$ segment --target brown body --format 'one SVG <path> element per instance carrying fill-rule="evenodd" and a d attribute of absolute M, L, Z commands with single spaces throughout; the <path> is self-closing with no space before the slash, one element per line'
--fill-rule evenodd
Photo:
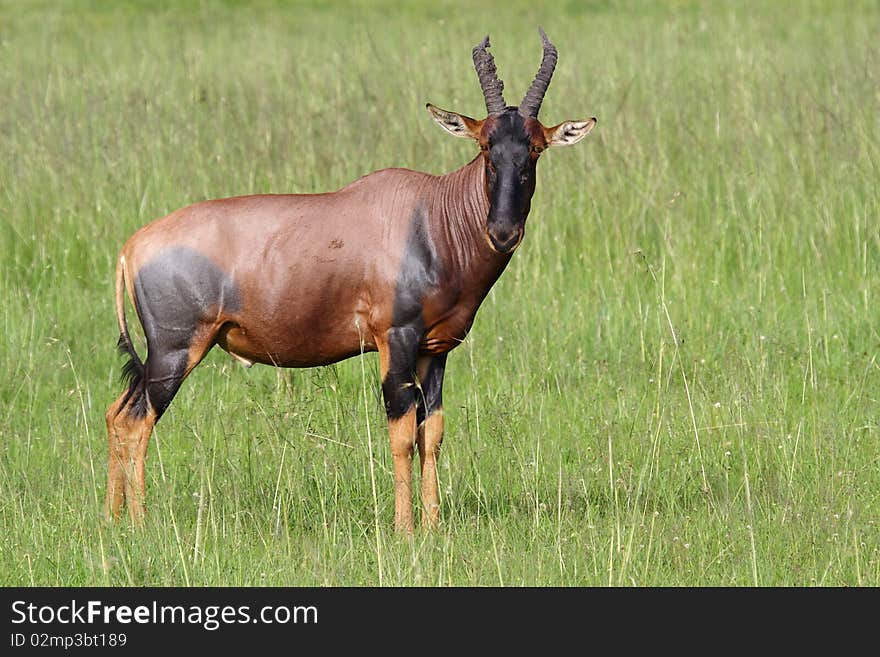
<path fill-rule="evenodd" d="M 394 297 L 411 235 L 420 226 L 434 254 L 423 298 L 426 331 L 419 348 L 422 354 L 446 353 L 464 339 L 483 298 L 511 257 L 496 253 L 482 236 L 488 204 L 484 194 L 483 167 L 476 161 L 449 175 L 440 177 L 402 169 L 387 169 L 368 175 L 337 192 L 311 195 L 256 195 L 198 203 L 159 219 L 137 231 L 120 252 L 130 296 L 135 297 L 132 287 L 138 272 L 166 250 L 185 247 L 206 257 L 223 271 L 240 291 L 241 303 L 232 309 L 221 302 L 207 310 L 198 331 L 204 342 L 217 337 L 217 345 L 244 361 L 284 367 L 307 367 L 330 364 L 365 351 L 375 351 L 393 322 Z M 473 236 L 452 248 L 451 234 Z M 462 196 L 461 187 L 470 188 L 471 194 Z"/>
<path fill-rule="evenodd" d="M 254 362 L 282 367 L 308 367 L 328 364 L 365 352 L 378 350 L 395 473 L 395 527 L 411 531 L 411 465 L 414 447 L 418 445 L 422 469 L 423 523 L 434 526 L 440 517 L 435 464 L 443 434 L 442 387 L 447 353 L 465 339 L 480 305 L 521 241 L 534 187 L 535 162 L 547 146 L 575 143 L 592 129 L 595 119 L 545 128 L 537 121 L 534 88 L 539 90 L 550 54 L 555 65 L 555 50 L 543 34 L 546 60 L 521 108 L 506 107 L 486 76 L 494 71 L 487 40 L 473 52 L 491 116 L 481 121 L 428 106 L 436 121 L 452 134 L 477 140 L 482 154 L 457 171 L 440 177 L 403 169 L 387 169 L 365 176 L 337 192 L 309 195 L 258 195 L 202 202 L 177 211 L 138 230 L 123 247 L 117 265 L 116 304 L 121 347 L 131 358 L 125 370 L 131 384 L 107 411 L 110 456 L 107 513 L 115 518 L 126 501 L 133 521 L 143 520 L 145 456 L 150 433 L 188 374 L 216 343 L 246 365 Z M 149 351 L 142 364 L 130 340 L 123 308 L 126 288 L 143 328 Z"/>

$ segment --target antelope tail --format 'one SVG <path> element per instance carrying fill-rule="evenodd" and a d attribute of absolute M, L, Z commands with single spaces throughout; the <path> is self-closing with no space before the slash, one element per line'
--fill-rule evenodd
<path fill-rule="evenodd" d="M 127 399 L 141 383 L 144 377 L 144 365 L 136 351 L 130 337 L 126 319 L 124 303 L 125 297 L 125 257 L 121 255 L 117 263 L 115 283 L 115 306 L 120 334 L 117 345 L 119 353 L 130 358 L 123 367 L 121 375 L 122 380 L 129 385 Z"/>

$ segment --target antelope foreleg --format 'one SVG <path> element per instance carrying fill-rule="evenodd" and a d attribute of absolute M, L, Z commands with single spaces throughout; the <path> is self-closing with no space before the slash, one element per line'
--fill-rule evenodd
<path fill-rule="evenodd" d="M 419 404 L 417 417 L 418 429 L 417 441 L 419 450 L 421 470 L 422 526 L 433 529 L 438 526 L 440 501 L 438 488 L 437 461 L 443 436 L 442 386 L 445 370 L 446 354 L 435 356 L 420 357 L 417 362 L 417 371 L 420 382 L 420 389 L 418 394 Z"/>
<path fill-rule="evenodd" d="M 416 423 L 415 406 L 402 417 L 389 419 L 389 429 L 394 470 L 395 504 L 395 530 L 399 532 L 411 533 L 413 529 L 412 500 L 412 465 L 413 449 L 415 441 Z"/>
<path fill-rule="evenodd" d="M 382 374 L 382 388 L 388 422 L 394 468 L 395 506 L 395 529 L 400 532 L 411 533 L 413 528 L 412 509 L 412 485 L 411 481 L 412 459 L 416 437 L 416 401 L 415 370 L 419 336 L 413 328 L 390 328 L 384 340 L 379 342 L 380 367 Z"/>
<path fill-rule="evenodd" d="M 437 461 L 443 436 L 443 415 L 442 410 L 436 410 L 418 428 L 418 441 L 421 469 L 422 526 L 434 530 L 439 524 L 439 509 L 440 505 L 437 472 Z"/>

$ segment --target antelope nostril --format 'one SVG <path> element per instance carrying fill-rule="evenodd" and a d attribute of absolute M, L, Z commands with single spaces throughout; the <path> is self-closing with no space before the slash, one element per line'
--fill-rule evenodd
<path fill-rule="evenodd" d="M 489 236 L 492 247 L 498 252 L 502 254 L 510 253 L 518 244 L 523 231 L 513 230 L 512 231 L 496 232 L 489 232 Z"/>

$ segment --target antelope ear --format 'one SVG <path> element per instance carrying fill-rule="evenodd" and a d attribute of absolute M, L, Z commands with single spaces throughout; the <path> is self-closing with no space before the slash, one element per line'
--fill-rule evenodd
<path fill-rule="evenodd" d="M 585 121 L 567 121 L 553 127 L 544 129 L 546 139 L 548 146 L 566 146 L 575 144 L 585 137 L 596 125 L 597 119 L 594 117 Z"/>
<path fill-rule="evenodd" d="M 457 113 L 441 109 L 427 102 L 426 106 L 435 121 L 444 129 L 451 134 L 457 137 L 479 140 L 480 133 L 483 122 Z"/>

